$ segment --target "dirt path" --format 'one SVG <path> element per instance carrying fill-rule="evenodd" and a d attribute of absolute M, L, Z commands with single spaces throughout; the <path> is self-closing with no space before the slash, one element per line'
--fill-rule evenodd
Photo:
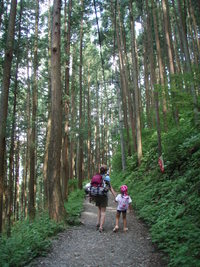
<path fill-rule="evenodd" d="M 97 208 L 86 199 L 84 203 L 84 211 L 81 219 L 83 223 L 81 226 L 73 227 L 58 235 L 57 238 L 53 242 L 51 252 L 45 257 L 40 257 L 36 259 L 30 264 L 27 266 L 78 267 L 115 267 L 119 266 L 134 267 L 163 267 L 167 266 L 162 259 L 160 254 L 151 243 L 151 240 L 147 230 L 141 222 L 137 220 L 135 214 L 127 214 L 127 219 L 129 231 L 125 233 L 120 229 L 118 233 L 113 233 L 112 230 L 114 226 L 115 219 L 116 205 L 113 200 L 113 196 L 110 196 L 109 203 L 109 207 L 107 208 L 106 221 L 104 226 L 105 230 L 103 233 L 99 233 L 96 229 Z M 122 230 L 122 220 L 121 222 L 121 228 Z"/>

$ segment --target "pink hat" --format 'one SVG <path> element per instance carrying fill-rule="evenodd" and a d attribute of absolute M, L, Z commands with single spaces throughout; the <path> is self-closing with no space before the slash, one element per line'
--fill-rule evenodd
<path fill-rule="evenodd" d="M 121 193 L 123 194 L 127 194 L 128 188 L 126 185 L 122 185 L 120 188 Z"/>

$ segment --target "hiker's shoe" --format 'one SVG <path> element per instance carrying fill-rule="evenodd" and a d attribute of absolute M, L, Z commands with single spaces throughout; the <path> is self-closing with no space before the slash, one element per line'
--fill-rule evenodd
<path fill-rule="evenodd" d="M 96 230 L 99 230 L 100 224 L 97 224 L 96 226 Z"/>
<path fill-rule="evenodd" d="M 128 228 L 124 228 L 123 231 L 126 232 L 128 231 Z"/>
<path fill-rule="evenodd" d="M 116 225 L 113 230 L 113 232 L 117 232 L 119 229 L 118 225 L 117 227 Z"/>
<path fill-rule="evenodd" d="M 99 228 L 99 232 L 102 233 L 104 229 L 100 227 Z"/>

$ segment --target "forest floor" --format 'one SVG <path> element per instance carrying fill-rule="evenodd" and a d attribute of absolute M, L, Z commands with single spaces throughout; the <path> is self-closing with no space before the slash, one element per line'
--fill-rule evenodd
<path fill-rule="evenodd" d="M 148 230 L 144 224 L 139 220 L 137 218 L 134 212 L 127 214 L 128 232 L 124 233 L 122 226 L 122 218 L 120 221 L 120 230 L 116 233 L 112 232 L 115 222 L 116 206 L 112 194 L 109 197 L 109 206 L 106 212 L 106 220 L 104 226 L 104 231 L 101 233 L 96 230 L 97 208 L 94 204 L 88 202 L 88 198 L 85 199 L 84 204 L 84 210 L 82 213 L 81 220 L 82 224 L 79 226 L 74 226 L 59 234 L 53 239 L 51 249 L 49 253 L 46 257 L 39 257 L 33 260 L 27 267 L 37 266 L 68 267 L 115 267 L 119 266 L 136 267 L 164 267 L 168 264 L 163 260 L 163 256 L 152 243 Z"/>

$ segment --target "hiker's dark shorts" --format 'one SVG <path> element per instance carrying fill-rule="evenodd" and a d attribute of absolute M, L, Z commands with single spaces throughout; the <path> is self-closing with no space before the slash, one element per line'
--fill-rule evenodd
<path fill-rule="evenodd" d="M 117 210 L 117 212 L 120 216 L 121 212 L 122 214 L 126 214 L 127 211 L 125 210 L 121 211 L 123 210 Z"/>
<path fill-rule="evenodd" d="M 108 205 L 108 196 L 96 196 L 95 198 L 96 206 L 101 207 L 107 207 Z"/>

